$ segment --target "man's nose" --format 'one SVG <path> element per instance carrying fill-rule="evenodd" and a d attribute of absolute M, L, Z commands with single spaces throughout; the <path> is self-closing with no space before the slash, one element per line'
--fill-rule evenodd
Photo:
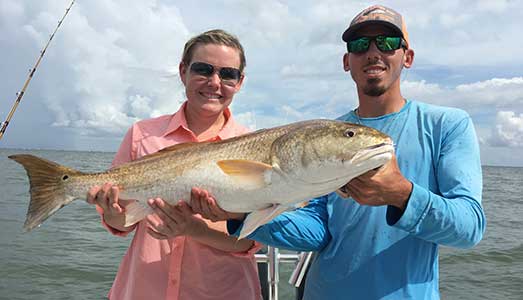
<path fill-rule="evenodd" d="M 366 53 L 368 59 L 371 60 L 375 60 L 375 59 L 380 57 L 381 53 L 381 51 L 377 48 L 376 43 L 375 41 L 371 41 L 369 47 L 369 48 Z"/>

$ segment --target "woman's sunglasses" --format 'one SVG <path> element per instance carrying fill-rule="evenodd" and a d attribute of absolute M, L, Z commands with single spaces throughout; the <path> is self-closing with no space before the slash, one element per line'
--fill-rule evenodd
<path fill-rule="evenodd" d="M 376 46 L 380 51 L 384 52 L 396 50 L 402 47 L 406 48 L 407 46 L 405 41 L 401 37 L 393 36 L 381 36 L 369 37 L 360 37 L 350 41 L 347 44 L 347 49 L 349 53 L 362 53 L 368 51 L 371 41 L 375 41 Z"/>
<path fill-rule="evenodd" d="M 203 62 L 193 62 L 190 66 L 190 71 L 195 74 L 206 77 L 211 77 L 216 71 L 223 84 L 231 86 L 237 85 L 242 76 L 241 71 L 238 69 L 230 67 L 217 67 L 207 63 Z"/>

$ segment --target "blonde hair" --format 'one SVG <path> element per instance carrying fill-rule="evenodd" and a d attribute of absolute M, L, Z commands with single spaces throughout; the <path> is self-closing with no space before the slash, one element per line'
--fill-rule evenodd
<path fill-rule="evenodd" d="M 238 50 L 240 58 L 240 64 L 239 69 L 242 73 L 246 65 L 246 61 L 245 57 L 244 50 L 237 37 L 234 36 L 221 29 L 213 29 L 215 30 L 210 30 L 193 37 L 186 42 L 182 56 L 182 62 L 188 67 L 190 63 L 196 46 L 201 44 L 204 45 L 209 44 L 224 45 Z"/>

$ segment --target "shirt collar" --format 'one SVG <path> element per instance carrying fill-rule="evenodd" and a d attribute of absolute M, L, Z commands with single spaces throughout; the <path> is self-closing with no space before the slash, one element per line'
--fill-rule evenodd
<path fill-rule="evenodd" d="M 185 109 L 187 105 L 187 101 L 185 101 L 180 107 L 178 111 L 173 114 L 163 134 L 164 137 L 179 130 L 183 130 L 190 133 L 194 135 L 192 131 L 189 128 L 185 115 Z M 224 109 L 224 113 L 226 120 L 225 124 L 219 132 L 216 138 L 210 140 L 221 140 L 229 138 L 235 136 L 235 129 L 238 125 L 233 118 L 229 108 Z"/>

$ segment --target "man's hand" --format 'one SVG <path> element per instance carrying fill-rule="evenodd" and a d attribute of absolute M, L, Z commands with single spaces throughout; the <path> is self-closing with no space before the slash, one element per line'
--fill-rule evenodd
<path fill-rule="evenodd" d="M 219 207 L 216 201 L 213 196 L 208 193 L 208 191 L 199 188 L 193 187 L 191 191 L 191 196 L 190 205 L 193 211 L 200 214 L 205 218 L 215 222 L 218 221 L 222 221 L 232 219 L 242 220 L 245 219 L 246 213 L 233 213 L 225 211 Z"/>
<path fill-rule="evenodd" d="M 406 206 L 412 190 L 412 183 L 402 175 L 397 163 L 396 157 L 394 155 L 391 160 L 380 168 L 376 170 L 369 171 L 353 179 L 342 188 L 346 194 L 351 196 L 354 200 L 363 205 L 377 206 L 386 205 L 392 205 L 404 210 Z"/>

